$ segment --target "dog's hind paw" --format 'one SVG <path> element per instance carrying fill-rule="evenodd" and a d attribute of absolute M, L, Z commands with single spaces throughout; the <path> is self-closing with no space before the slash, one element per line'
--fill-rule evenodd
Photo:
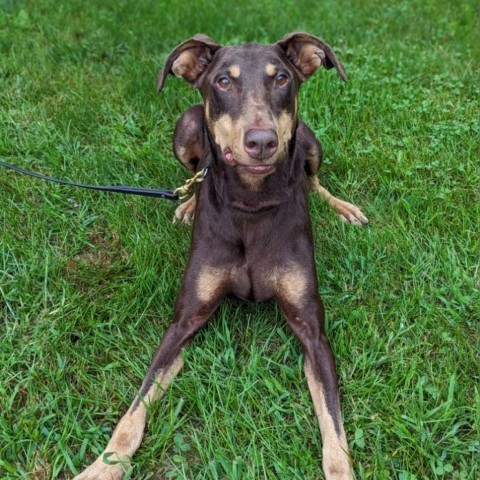
<path fill-rule="evenodd" d="M 194 217 L 196 205 L 196 198 L 194 194 L 192 197 L 183 203 L 176 209 L 174 214 L 173 223 L 176 224 L 180 222 L 189 225 L 192 223 Z"/>
<path fill-rule="evenodd" d="M 370 223 L 368 219 L 359 208 L 352 204 L 339 199 L 334 197 L 333 196 L 330 202 L 332 206 L 335 210 L 339 216 L 340 220 L 345 223 L 354 225 L 359 226 L 366 226 Z"/>

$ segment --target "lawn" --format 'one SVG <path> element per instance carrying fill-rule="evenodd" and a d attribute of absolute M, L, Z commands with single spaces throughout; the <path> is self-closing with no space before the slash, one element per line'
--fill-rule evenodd
<path fill-rule="evenodd" d="M 478 358 L 480 297 L 478 287 L 478 70 L 477 1 L 365 0 L 205 2 L 2 0 L 0 4 L 0 159 L 50 175 L 86 183 L 119 184 L 171 188 L 188 177 L 170 152 L 174 123 L 186 108 L 200 100 L 197 92 L 171 76 L 160 96 L 155 93 L 156 76 L 171 48 L 199 31 L 226 45 L 244 41 L 274 42 L 291 30 L 304 30 L 322 37 L 333 46 L 350 79 L 345 85 L 333 71 L 322 70 L 301 87 L 300 114 L 323 142 L 326 156 L 320 179 L 335 195 L 358 204 L 371 220 L 369 229 L 343 225 L 321 199 L 311 196 L 320 288 L 327 312 L 327 332 L 337 359 L 345 423 L 357 479 L 478 479 L 480 395 Z M 70 479 L 103 450 L 114 426 L 132 401 L 170 317 L 189 249 L 190 227 L 171 225 L 175 204 L 162 200 L 92 192 L 44 183 L 2 169 L 0 179 L 0 479 Z M 302 366 L 302 350 L 274 303 L 250 304 L 228 299 L 184 354 L 185 367 L 152 414 L 146 435 L 127 476 L 132 479 L 318 479 L 320 475 L 321 442 Z"/>

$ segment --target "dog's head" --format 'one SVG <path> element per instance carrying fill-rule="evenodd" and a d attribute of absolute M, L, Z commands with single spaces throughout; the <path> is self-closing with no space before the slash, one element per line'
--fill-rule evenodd
<path fill-rule="evenodd" d="M 238 169 L 241 178 L 260 179 L 272 173 L 284 157 L 296 127 L 297 117 L 297 94 L 301 83 L 309 77 L 320 67 L 335 68 L 342 79 L 346 81 L 345 72 L 330 46 L 315 36 L 299 32 L 289 34 L 273 45 L 261 45 L 250 43 L 227 47 L 221 46 L 205 35 L 197 35 L 177 46 L 170 54 L 158 78 L 158 92 L 162 89 L 166 78 L 169 73 L 182 78 L 200 90 L 205 104 L 206 123 L 210 134 L 217 146 L 219 154 L 225 163 Z"/>

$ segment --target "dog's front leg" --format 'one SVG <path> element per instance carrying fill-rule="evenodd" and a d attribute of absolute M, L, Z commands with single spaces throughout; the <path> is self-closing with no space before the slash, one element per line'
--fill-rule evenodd
<path fill-rule="evenodd" d="M 212 294 L 200 299 L 198 295 L 191 294 L 192 282 L 196 282 L 196 275 L 186 273 L 180 293 L 177 299 L 173 323 L 168 327 L 144 380 L 138 396 L 132 404 L 126 414 L 122 417 L 104 451 L 91 466 L 77 476 L 74 480 L 120 480 L 129 466 L 131 458 L 140 445 L 147 420 L 147 409 L 151 402 L 161 398 L 171 382 L 181 369 L 183 364 L 181 350 L 201 327 L 205 324 L 217 307 L 222 297 L 221 289 L 216 289 Z M 188 298 L 185 291 L 189 292 Z"/>
<path fill-rule="evenodd" d="M 353 479 L 348 447 L 344 431 L 340 407 L 338 388 L 333 354 L 324 330 L 324 310 L 322 302 L 316 290 L 316 282 L 300 268 L 294 271 L 287 272 L 279 278 L 277 300 L 285 314 L 288 322 L 293 331 L 300 341 L 304 350 L 304 369 L 321 432 L 323 446 L 322 450 L 323 456 L 322 463 L 325 476 L 327 480 L 349 480 Z"/>

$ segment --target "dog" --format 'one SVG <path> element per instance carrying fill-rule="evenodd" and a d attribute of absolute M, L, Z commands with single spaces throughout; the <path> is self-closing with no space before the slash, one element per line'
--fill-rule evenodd
<path fill-rule="evenodd" d="M 350 457 L 342 420 L 334 357 L 324 330 L 324 308 L 318 290 L 308 199 L 309 190 L 314 190 L 327 199 L 345 222 L 364 224 L 369 222 L 357 207 L 334 197 L 319 184 L 316 173 L 321 162 L 322 150 L 312 131 L 298 117 L 297 95 L 301 84 L 321 67 L 334 68 L 342 79 L 346 80 L 344 69 L 330 46 L 321 39 L 307 33 L 293 32 L 271 46 L 249 43 L 226 47 L 218 44 L 205 35 L 196 35 L 177 46 L 169 55 L 158 79 L 158 91 L 162 89 L 169 73 L 182 78 L 201 92 L 204 102 L 187 110 L 178 122 L 174 133 L 174 151 L 180 162 L 192 171 L 209 168 L 202 182 L 196 185 L 195 196 L 177 209 L 176 217 L 184 221 L 195 215 L 189 259 L 174 309 L 173 321 L 167 329 L 136 398 L 115 429 L 104 451 L 93 464 L 77 476 L 75 480 L 122 479 L 126 465 L 140 445 L 147 420 L 147 407 L 162 396 L 183 365 L 182 350 L 213 314 L 225 296 L 230 295 L 256 302 L 272 299 L 277 301 L 304 350 L 304 370 L 322 436 L 322 464 L 326 480 L 353 480 Z"/>

